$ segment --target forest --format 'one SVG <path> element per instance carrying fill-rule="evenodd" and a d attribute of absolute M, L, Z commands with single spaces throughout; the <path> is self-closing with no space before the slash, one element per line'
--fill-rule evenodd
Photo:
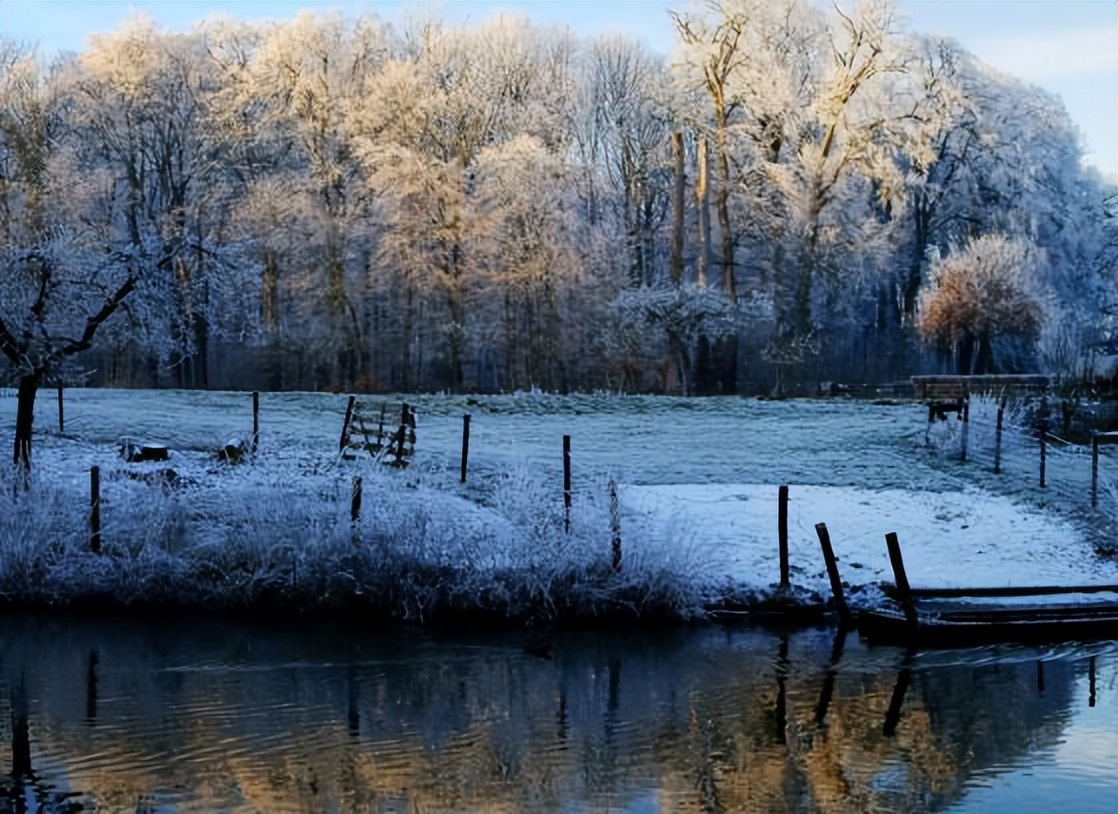
<path fill-rule="evenodd" d="M 20 42 L 0 41 L 0 383 L 33 390 L 50 382 L 138 387 L 431 392 L 596 391 L 692 394 L 814 392 L 821 381 L 888 382 L 921 372 L 1039 372 L 1091 380 L 1118 351 L 1118 186 L 1081 162 L 1082 140 L 1059 98 L 984 64 L 953 42 L 908 32 L 891 4 L 877 0 L 827 9 L 805 2 L 716 0 L 682 6 L 663 21 L 676 32 L 670 55 L 618 35 L 587 39 L 507 15 L 463 28 L 429 18 L 394 27 L 373 16 L 301 13 L 289 21 L 254 23 L 212 17 L 186 33 L 165 32 L 142 16 L 50 60 Z"/>

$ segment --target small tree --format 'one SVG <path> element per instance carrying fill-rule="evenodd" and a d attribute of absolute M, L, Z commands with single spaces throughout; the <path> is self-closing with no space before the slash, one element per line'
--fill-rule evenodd
<path fill-rule="evenodd" d="M 13 252 L 2 272 L 10 278 L 25 277 L 31 296 L 24 298 L 25 312 L 13 314 L 14 320 L 6 314 L 7 308 L 0 309 L 0 351 L 14 366 L 18 381 L 16 422 L 13 461 L 26 471 L 30 469 L 33 419 L 36 394 L 43 382 L 68 358 L 91 347 L 94 336 L 105 321 L 116 312 L 135 289 L 138 280 L 132 264 L 125 264 L 113 274 L 99 274 L 100 269 L 76 271 L 64 266 L 63 262 L 33 248 L 29 251 Z M 56 321 L 50 317 L 60 311 L 68 318 Z M 114 277 L 103 288 L 99 279 Z"/>
<path fill-rule="evenodd" d="M 971 239 L 965 248 L 933 264 L 929 278 L 920 293 L 917 330 L 924 339 L 936 341 L 950 348 L 957 361 L 957 369 L 960 374 L 988 373 L 994 370 L 992 343 L 997 337 L 1017 337 L 1031 340 L 1036 339 L 1044 322 L 1045 310 L 1042 294 L 1036 279 L 1040 259 L 1037 249 L 1029 242 L 1000 235 L 987 235 Z"/>
<path fill-rule="evenodd" d="M 116 211 L 113 177 L 97 165 L 97 147 L 84 150 L 80 133 L 66 124 L 62 114 L 68 104 L 55 72 L 44 72 L 34 56 L 16 50 L 0 57 L 0 154 L 6 157 L 0 177 L 0 308 L 0 354 L 12 364 L 18 389 L 13 461 L 27 471 L 30 467 L 34 404 L 37 391 L 65 360 L 91 347 L 96 332 L 130 299 L 138 284 L 140 267 L 133 251 L 121 252 L 103 238 Z"/>

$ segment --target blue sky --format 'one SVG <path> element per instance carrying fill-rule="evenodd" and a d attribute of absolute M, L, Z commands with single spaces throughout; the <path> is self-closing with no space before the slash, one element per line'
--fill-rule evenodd
<path fill-rule="evenodd" d="M 898 8 L 912 30 L 951 36 L 986 62 L 1058 94 L 1085 135 L 1086 161 L 1118 179 L 1118 3 L 1113 0 L 899 0 Z M 416 12 L 433 12 L 450 21 L 462 23 L 478 22 L 501 12 L 524 14 L 539 22 L 568 25 L 579 35 L 618 30 L 646 40 L 653 48 L 667 52 L 672 46 L 672 29 L 666 10 L 684 3 L 661 0 L 457 0 L 430 3 L 396 0 L 374 2 L 287 0 L 136 0 L 0 0 L 0 35 L 39 45 L 46 54 L 61 49 L 81 50 L 88 34 L 108 30 L 139 10 L 169 29 L 184 30 L 201 17 L 222 12 L 241 18 L 277 19 L 294 17 L 302 8 L 337 8 L 350 15 L 370 11 L 393 22 Z"/>

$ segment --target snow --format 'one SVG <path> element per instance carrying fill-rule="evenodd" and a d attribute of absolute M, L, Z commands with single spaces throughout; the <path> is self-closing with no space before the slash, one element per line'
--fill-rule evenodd
<path fill-rule="evenodd" d="M 874 602 L 876 583 L 893 581 L 883 536 L 898 533 L 910 582 L 917 587 L 1118 582 L 1114 559 L 1099 558 L 1081 515 L 1054 501 L 1062 493 L 1030 486 L 1026 444 L 1008 445 L 1005 466 L 1021 474 L 994 478 L 984 465 L 952 463 L 945 452 L 924 447 L 926 409 L 918 403 L 877 404 L 836 400 L 777 402 L 732 398 L 701 399 L 525 394 L 490 397 L 432 396 L 404 397 L 418 409 L 416 456 L 407 471 L 393 471 L 366 458 L 344 461 L 336 452 L 347 396 L 327 394 L 262 394 L 260 450 L 254 462 L 233 466 L 215 460 L 218 447 L 251 431 L 251 399 L 248 393 L 86 390 L 66 390 L 66 434 L 58 434 L 53 393 L 43 392 L 37 402 L 33 501 L 15 498 L 6 484 L 0 497 L 0 593 L 19 589 L 26 575 L 53 568 L 35 587 L 41 597 L 65 596 L 77 574 L 87 588 L 149 598 L 163 588 L 250 593 L 264 585 L 298 585 L 303 597 L 375 590 L 361 569 L 398 581 L 426 568 L 454 574 L 437 585 L 460 595 L 507 596 L 514 588 L 493 582 L 493 574 L 518 574 L 528 594 L 554 602 L 571 583 L 590 596 L 664 596 L 685 614 L 720 596 L 763 596 L 777 581 L 777 485 L 790 484 L 789 525 L 793 585 L 825 597 L 830 594 L 814 524 L 826 522 L 853 603 Z M 163 465 L 123 463 L 117 444 L 125 436 L 140 442 L 166 442 L 182 486 L 170 490 L 134 479 Z M 87 554 L 88 468 L 101 465 L 106 559 Z M 619 484 L 623 573 L 611 576 L 608 482 Z M 570 534 L 563 531 L 561 440 L 573 436 L 573 501 Z M 459 484 L 462 413 L 472 413 L 468 483 Z M 0 442 L 11 437 L 16 400 L 0 392 Z M 350 523 L 351 485 L 357 475 L 363 478 L 364 498 L 359 523 Z M 1118 462 L 1108 448 L 1101 470 L 1112 484 Z M 1069 454 L 1067 472 L 1083 478 L 1083 461 Z M 409 586 L 420 606 L 435 587 Z M 975 456 L 985 435 L 977 422 L 970 437 Z M 1049 471 L 1061 477 L 1061 454 L 1053 450 Z M 216 589 L 203 575 L 222 573 Z"/>
<path fill-rule="evenodd" d="M 789 557 L 792 583 L 828 596 L 830 591 L 815 524 L 826 523 L 844 582 L 854 586 L 894 581 L 885 543 L 886 532 L 898 533 L 910 584 L 914 587 L 963 587 L 1116 582 L 1114 564 L 1098 560 L 1086 545 L 1075 545 L 1076 530 L 1069 522 L 982 491 L 946 492 L 795 485 L 789 493 Z M 770 484 L 675 485 L 627 486 L 621 493 L 625 517 L 622 531 L 650 548 L 666 548 L 683 540 L 698 549 L 737 583 L 761 588 L 779 580 L 777 529 L 778 486 Z"/>

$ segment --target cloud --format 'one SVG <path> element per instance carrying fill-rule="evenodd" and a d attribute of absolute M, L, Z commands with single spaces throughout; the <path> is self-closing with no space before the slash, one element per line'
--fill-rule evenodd
<path fill-rule="evenodd" d="M 1075 27 L 1046 31 L 1025 32 L 970 39 L 970 49 L 982 60 L 1002 70 L 1029 80 L 1038 82 L 1058 77 L 1078 76 L 1108 72 L 1113 76 L 1118 74 L 1118 31 L 1113 28 L 1085 27 Z"/>

